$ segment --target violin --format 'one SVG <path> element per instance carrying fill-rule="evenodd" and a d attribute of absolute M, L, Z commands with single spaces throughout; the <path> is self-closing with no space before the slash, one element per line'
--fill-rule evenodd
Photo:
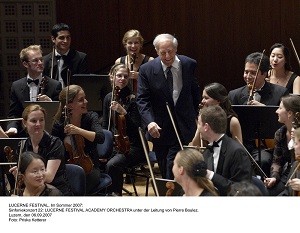
<path fill-rule="evenodd" d="M 13 151 L 10 146 L 5 146 L 4 148 L 4 152 L 8 163 L 10 163 L 9 168 L 7 167 L 5 167 L 5 174 L 9 174 L 9 169 L 12 168 L 14 163 L 17 162 L 17 158 L 16 157 L 13 153 Z"/>
<path fill-rule="evenodd" d="M 48 81 L 46 77 L 43 77 L 40 84 L 40 93 L 41 95 L 45 95 L 45 91 Z"/>
<path fill-rule="evenodd" d="M 130 143 L 129 138 L 126 134 L 126 119 L 124 115 L 122 114 L 118 114 L 117 117 L 114 117 L 116 122 L 115 123 L 115 128 L 117 128 L 116 132 L 114 135 L 115 145 L 118 151 L 126 156 L 129 154 L 130 148 Z M 114 93 L 114 97 L 115 101 L 118 101 L 119 97 L 120 88 L 117 86 L 115 86 Z"/>
<path fill-rule="evenodd" d="M 134 71 L 134 65 L 136 61 L 137 56 L 136 53 L 132 53 L 130 60 L 130 71 Z M 135 92 L 133 93 L 137 93 L 137 81 L 136 79 L 132 79 L 132 90 Z"/>
<path fill-rule="evenodd" d="M 85 146 L 84 139 L 81 135 L 76 134 L 74 135 L 69 135 L 69 136 L 65 138 L 64 143 L 66 150 L 69 154 L 70 158 L 68 159 L 68 163 L 80 165 L 84 170 L 86 174 L 90 173 L 92 170 L 94 165 L 89 155 L 86 155 L 84 149 Z M 69 89 L 68 89 L 66 95 L 66 103 L 64 108 L 65 126 L 70 123 L 70 116 L 71 114 L 67 106 L 68 101 L 69 99 L 68 95 L 69 91 Z M 69 82 L 68 84 L 68 88 L 69 88 Z"/>

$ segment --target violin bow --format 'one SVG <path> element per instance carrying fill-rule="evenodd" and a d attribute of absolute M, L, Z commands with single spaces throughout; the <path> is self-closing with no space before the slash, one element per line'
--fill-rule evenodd
<path fill-rule="evenodd" d="M 55 49 L 55 45 L 53 45 L 52 54 L 51 68 L 50 75 L 51 80 L 53 77 L 53 73 L 54 59 Z"/>
<path fill-rule="evenodd" d="M 258 164 L 253 157 L 249 152 L 238 138 L 239 137 L 235 136 L 235 139 L 239 142 L 246 152 L 252 161 L 256 166 L 264 177 L 264 178 L 268 178 L 268 177 L 264 172 L 260 166 Z"/>
<path fill-rule="evenodd" d="M 299 65 L 300 67 L 300 60 L 295 47 L 293 42 L 291 38 L 290 37 L 290 41 L 294 52 Z"/>
<path fill-rule="evenodd" d="M 139 133 L 142 144 L 146 158 L 147 162 L 150 172 L 151 177 L 153 181 L 153 187 L 157 197 L 158 196 L 159 196 L 158 190 L 156 182 L 152 168 L 151 163 L 149 157 L 148 149 L 147 148 L 145 139 L 145 135 L 141 127 L 137 128 L 139 129 Z"/>
<path fill-rule="evenodd" d="M 113 75 L 112 80 L 112 91 L 111 102 L 109 110 L 109 117 L 108 130 L 110 131 L 111 126 L 112 112 L 111 105 L 114 100 L 115 86 L 115 73 L 113 70 L 112 77 Z"/>
<path fill-rule="evenodd" d="M 166 102 L 166 106 L 173 126 L 178 140 L 181 150 L 183 150 L 183 146 L 180 139 L 175 123 L 170 109 L 168 102 Z"/>
<path fill-rule="evenodd" d="M 265 51 L 265 49 L 264 49 L 261 55 L 261 57 L 259 61 L 258 67 L 257 68 L 254 80 L 252 86 L 252 88 L 251 88 L 248 100 L 249 103 L 252 99 L 253 101 L 254 91 L 254 90 L 258 74 L 261 64 L 261 62 L 263 58 Z"/>

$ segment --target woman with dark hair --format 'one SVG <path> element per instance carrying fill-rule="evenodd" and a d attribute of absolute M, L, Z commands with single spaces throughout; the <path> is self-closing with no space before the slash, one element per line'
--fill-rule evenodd
<path fill-rule="evenodd" d="M 198 150 L 192 149 L 185 149 L 178 152 L 175 157 L 173 166 L 172 171 L 173 172 L 175 181 L 180 184 L 184 191 L 184 196 L 216 196 L 218 195 L 214 186 L 210 179 L 206 178 L 207 172 L 207 166 L 204 160 L 203 156 Z"/>
<path fill-rule="evenodd" d="M 275 43 L 270 49 L 270 64 L 271 68 L 268 73 L 268 76 L 266 80 L 270 82 L 271 83 L 279 85 L 285 87 L 289 90 L 289 93 L 298 94 L 300 94 L 300 77 L 294 72 L 292 70 L 290 63 L 290 53 L 288 48 L 284 45 L 280 43 Z"/>
<path fill-rule="evenodd" d="M 241 143 L 242 141 L 242 132 L 240 123 L 237 115 L 232 108 L 231 102 L 228 98 L 228 93 L 226 89 L 222 84 L 214 82 L 209 84 L 205 86 L 202 95 L 202 100 L 199 106 L 201 108 L 202 108 L 214 105 L 218 105 L 226 112 L 227 116 L 227 130 L 226 132 L 227 136 L 234 138 L 237 137 Z M 200 139 L 201 135 L 200 134 L 199 129 L 197 129 L 193 141 L 189 144 L 192 146 L 202 146 L 198 143 L 200 143 Z"/>
<path fill-rule="evenodd" d="M 289 95 L 281 98 L 281 102 L 278 109 L 275 111 L 278 115 L 278 122 L 285 124 L 275 132 L 275 136 L 274 138 L 275 142 L 275 146 L 273 154 L 273 159 L 270 171 L 270 178 L 266 178 L 264 182 L 266 186 L 269 190 L 270 196 L 277 196 L 285 189 L 285 185 L 287 181 L 289 173 L 291 169 L 291 164 L 295 161 L 294 145 L 289 143 L 292 142 L 292 132 L 293 124 L 296 119 L 296 114 L 300 114 L 300 96 L 296 95 Z"/>
<path fill-rule="evenodd" d="M 18 176 L 20 188 L 18 195 L 23 196 L 62 196 L 62 192 L 55 187 L 45 182 L 46 176 L 46 164 L 44 158 L 37 154 L 31 151 L 26 151 L 21 154 L 20 163 L 18 168 L 19 170 Z"/>

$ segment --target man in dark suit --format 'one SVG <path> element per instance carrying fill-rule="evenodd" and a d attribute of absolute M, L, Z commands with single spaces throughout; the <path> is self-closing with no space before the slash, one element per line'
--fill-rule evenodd
<path fill-rule="evenodd" d="M 220 106 L 214 105 L 216 106 L 211 106 L 201 109 L 198 118 L 199 129 L 203 139 L 208 141 L 209 143 L 206 150 L 204 151 L 203 155 L 208 167 L 207 176 L 214 184 L 221 196 L 226 196 L 231 184 L 234 182 L 239 182 L 244 180 L 251 181 L 252 173 L 251 163 L 246 151 L 244 149 L 241 144 L 226 135 L 227 121 L 227 116 L 224 110 Z"/>
<path fill-rule="evenodd" d="M 233 105 L 255 105 L 259 106 L 270 105 L 279 106 L 282 96 L 289 94 L 289 90 L 284 87 L 274 84 L 265 81 L 270 66 L 270 62 L 268 57 L 259 52 L 255 52 L 248 55 L 245 60 L 245 65 L 243 78 L 247 85 L 230 91 L 228 95 L 229 99 Z M 255 140 L 252 138 L 244 138 L 244 144 L 248 151 L 250 152 L 257 162 L 259 162 L 259 151 L 261 154 L 261 160 L 259 164 L 264 172 L 269 176 L 271 163 L 273 157 L 271 152 L 265 150 L 265 147 L 258 148 L 255 143 Z M 253 88 L 254 93 L 249 100 L 249 88 Z M 253 83 L 256 75 L 257 69 L 258 71 L 254 88 Z"/>
<path fill-rule="evenodd" d="M 13 82 L 10 91 L 10 105 L 9 109 L 8 118 L 21 118 L 24 107 L 24 101 L 58 101 L 59 94 L 62 89 L 61 83 L 57 81 L 45 76 L 43 78 L 42 73 L 44 68 L 43 63 L 42 51 L 40 45 L 32 45 L 20 51 L 20 59 L 23 65 L 27 70 L 27 76 Z M 21 121 L 10 121 L 7 126 L 7 130 L 6 132 L 9 136 L 20 137 L 26 136 L 25 132 L 22 128 Z"/>
<path fill-rule="evenodd" d="M 155 47 L 158 57 L 153 60 L 148 62 L 140 67 L 138 82 L 137 102 L 142 119 L 143 125 L 150 135 L 153 143 L 153 149 L 156 154 L 162 178 L 173 179 L 173 175 L 172 171 L 173 161 L 177 152 L 181 149 L 176 133 L 177 130 L 182 144 L 186 144 L 191 141 L 196 130 L 196 122 L 198 105 L 200 101 L 200 93 L 198 84 L 194 74 L 195 69 L 197 64 L 195 60 L 182 55 L 177 55 L 177 49 L 178 43 L 176 38 L 169 34 L 160 34 L 155 38 L 153 43 Z M 169 106 L 176 126 L 176 132 L 174 129 L 171 118 L 168 113 L 166 102 Z"/>
<path fill-rule="evenodd" d="M 53 26 L 51 33 L 51 39 L 54 45 L 54 54 L 52 52 L 44 56 L 44 75 L 48 76 L 54 79 L 58 80 L 62 83 L 63 87 L 67 85 L 67 81 L 68 69 L 71 71 L 71 75 L 78 74 L 88 74 L 89 72 L 87 60 L 87 54 L 78 51 L 74 49 L 70 48 L 71 44 L 71 38 L 70 27 L 66 24 L 60 23 Z M 73 83 L 70 81 L 71 85 Z"/>

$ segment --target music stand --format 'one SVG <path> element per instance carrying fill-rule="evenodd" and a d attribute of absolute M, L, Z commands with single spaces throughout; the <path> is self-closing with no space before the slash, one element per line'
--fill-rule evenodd
<path fill-rule="evenodd" d="M 75 84 L 81 86 L 85 92 L 86 95 L 86 99 L 88 100 L 88 109 L 102 114 L 103 108 L 103 101 L 105 97 L 112 89 L 111 84 L 109 79 L 109 75 L 86 74 L 85 74 L 74 74 L 71 79 L 70 84 Z"/>
<path fill-rule="evenodd" d="M 233 109 L 237 114 L 241 125 L 242 131 L 243 139 L 258 139 L 258 161 L 261 166 L 261 149 L 260 147 L 262 139 L 267 139 L 274 138 L 275 132 L 283 125 L 278 122 L 278 117 L 276 113 L 278 106 L 263 106 L 241 105 L 232 105 Z"/>
<path fill-rule="evenodd" d="M 18 155 L 19 153 L 18 149 L 18 145 L 21 140 L 25 140 L 27 138 L 0 138 L 0 160 L 1 164 L 3 161 L 4 163 L 8 162 L 6 156 L 4 152 L 4 148 L 5 146 L 9 146 L 13 151 L 13 155 Z M 9 165 L 0 165 L 0 171 L 2 184 L 1 185 L 2 191 L 0 192 L 3 197 L 6 192 L 5 191 L 5 186 L 6 188 L 5 180 L 5 176 L 4 167 L 2 166 L 7 166 Z M 12 185 L 11 179 L 10 181 L 10 185 Z"/>
<path fill-rule="evenodd" d="M 39 105 L 46 110 L 47 115 L 46 113 L 45 124 L 45 130 L 51 134 L 54 117 L 58 110 L 60 101 L 25 101 L 24 103 L 24 107 L 26 107 L 29 105 L 35 104 Z"/>

